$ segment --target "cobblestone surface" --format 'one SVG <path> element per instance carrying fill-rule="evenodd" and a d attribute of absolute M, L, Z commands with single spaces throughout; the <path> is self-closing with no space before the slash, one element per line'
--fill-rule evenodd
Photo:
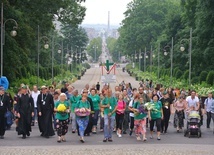
<path fill-rule="evenodd" d="M 9 155 L 63 155 L 213 155 L 214 150 L 213 145 L 202 146 L 198 145 L 165 145 L 167 144 L 159 145 L 142 145 L 136 144 L 138 145 L 116 145 L 112 146 L 108 145 L 96 146 L 83 145 L 75 146 L 59 146 L 55 147 L 49 146 L 34 147 L 28 146 L 30 147 L 1 147 L 0 150 L 0 154 Z"/>

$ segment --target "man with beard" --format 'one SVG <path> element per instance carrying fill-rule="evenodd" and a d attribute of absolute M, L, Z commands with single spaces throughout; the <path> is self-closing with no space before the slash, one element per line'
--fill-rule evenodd
<path fill-rule="evenodd" d="M 6 120 L 5 115 L 8 110 L 10 111 L 11 110 L 10 101 L 8 95 L 5 94 L 4 89 L 3 87 L 0 87 L 0 139 L 4 139 L 5 130 L 6 124 Z"/>
<path fill-rule="evenodd" d="M 48 137 L 51 136 L 55 135 L 52 124 L 52 118 L 54 107 L 54 103 L 53 98 L 51 94 L 47 93 L 47 88 L 46 86 L 42 86 L 41 89 L 41 93 L 38 97 L 37 101 L 38 115 L 38 119 L 39 129 L 41 133 L 41 137 L 42 136 L 46 138 L 50 138 Z"/>
<path fill-rule="evenodd" d="M 18 98 L 17 109 L 17 116 L 19 120 L 18 121 L 18 125 L 17 129 L 18 135 L 21 135 L 22 133 L 23 137 L 21 138 L 25 139 L 27 134 L 27 136 L 30 136 L 31 128 L 31 120 L 34 115 L 34 107 L 33 98 L 27 93 L 28 91 L 28 89 L 26 85 L 23 85 L 22 88 L 21 92 L 21 96 Z"/>

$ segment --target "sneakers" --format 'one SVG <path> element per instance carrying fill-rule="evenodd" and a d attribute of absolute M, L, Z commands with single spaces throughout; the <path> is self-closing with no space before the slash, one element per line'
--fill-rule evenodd
<path fill-rule="evenodd" d="M 153 136 L 150 136 L 150 139 L 153 139 Z"/>
<path fill-rule="evenodd" d="M 103 142 L 107 142 L 107 138 L 105 138 L 104 137 Z"/>
<path fill-rule="evenodd" d="M 141 138 L 138 136 L 136 137 L 137 141 L 141 141 Z"/>
<path fill-rule="evenodd" d="M 143 141 L 146 142 L 147 140 L 147 138 L 144 138 Z"/>
<path fill-rule="evenodd" d="M 161 138 L 159 137 L 157 137 L 157 140 L 161 140 Z"/>
<path fill-rule="evenodd" d="M 120 134 L 118 134 L 118 137 L 121 138 L 123 136 Z"/>

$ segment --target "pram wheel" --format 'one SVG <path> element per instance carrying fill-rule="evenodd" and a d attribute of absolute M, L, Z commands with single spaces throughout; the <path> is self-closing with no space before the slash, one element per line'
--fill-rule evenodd
<path fill-rule="evenodd" d="M 191 132 L 188 132 L 188 138 L 190 138 L 191 134 Z"/>
<path fill-rule="evenodd" d="M 201 136 L 201 131 L 198 131 L 198 138 L 202 137 Z"/>
<path fill-rule="evenodd" d="M 184 137 L 188 136 L 187 135 L 187 130 L 184 130 Z"/>

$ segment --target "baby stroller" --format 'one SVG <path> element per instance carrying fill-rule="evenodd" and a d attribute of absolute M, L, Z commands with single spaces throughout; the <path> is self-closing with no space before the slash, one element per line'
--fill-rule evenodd
<path fill-rule="evenodd" d="M 200 121 L 200 116 L 198 111 L 190 111 L 188 117 L 187 124 L 187 128 L 184 132 L 184 134 L 185 138 L 188 134 L 189 139 L 192 135 L 195 135 L 199 137 L 197 138 L 201 137 Z"/>

